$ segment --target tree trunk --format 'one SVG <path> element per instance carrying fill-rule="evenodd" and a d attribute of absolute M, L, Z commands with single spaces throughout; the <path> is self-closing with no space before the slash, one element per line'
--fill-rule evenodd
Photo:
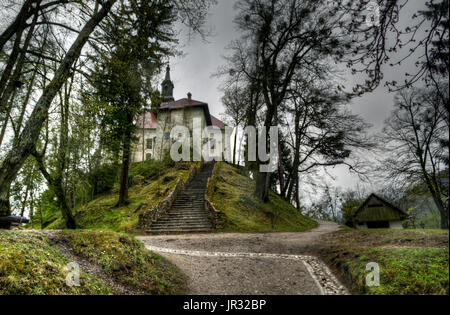
<path fill-rule="evenodd" d="M 62 216 L 65 221 L 66 227 L 69 229 L 76 229 L 76 224 L 67 200 L 63 187 L 62 177 L 58 175 L 55 179 L 48 173 L 44 165 L 43 157 L 35 152 L 34 151 L 34 155 L 40 171 L 46 180 L 50 189 L 54 192 L 58 200 Z M 40 210 L 42 213 L 42 208 Z"/>
<path fill-rule="evenodd" d="M 18 83 L 20 82 L 20 78 L 22 73 L 22 69 L 25 61 L 26 52 L 28 48 L 33 35 L 38 16 L 38 12 L 35 12 L 31 26 L 28 31 L 26 38 L 18 58 L 14 71 L 12 75 L 9 79 L 4 90 L 1 92 L 0 105 L 0 109 L 6 107 L 10 97 L 13 93 L 18 87 Z"/>
<path fill-rule="evenodd" d="M 103 6 L 86 24 L 81 31 L 64 58 L 60 65 L 51 82 L 47 85 L 38 101 L 17 142 L 6 156 L 0 168 L 0 213 L 5 212 L 10 214 L 10 205 L 7 199 L 7 190 L 25 161 L 34 150 L 43 124 L 47 118 L 49 108 L 54 98 L 64 83 L 70 75 L 70 70 L 73 64 L 78 58 L 84 45 L 88 40 L 90 35 L 94 30 L 96 26 L 100 23 L 109 12 L 114 4 L 118 0 L 108 0 Z"/>
<path fill-rule="evenodd" d="M 120 207 L 125 205 L 127 201 L 128 197 L 128 181 L 129 169 L 131 149 L 131 133 L 126 135 L 125 134 L 123 148 L 122 167 L 120 183 L 119 201 L 115 207 Z"/>
<path fill-rule="evenodd" d="M 24 28 L 24 24 L 28 18 L 32 15 L 31 5 L 34 0 L 28 0 L 26 1 L 25 1 L 13 23 L 10 24 L 0 36 L 0 53 L 2 52 L 3 48 L 6 43 L 19 29 L 20 28 Z"/>
<path fill-rule="evenodd" d="M 2 72 L 2 74 L 0 80 L 0 96 L 2 96 L 8 82 L 9 82 L 14 65 L 19 55 L 20 44 L 23 32 L 23 28 L 22 27 L 16 35 L 16 37 L 12 51 L 8 59 L 8 61 L 5 67 Z M 5 105 L 0 104 L 0 113 L 4 112 L 5 110 Z"/>
<path fill-rule="evenodd" d="M 62 182 L 59 178 L 54 185 L 53 184 L 52 189 L 57 197 L 60 204 L 60 207 L 62 215 L 65 221 L 66 227 L 66 228 L 71 229 L 76 229 L 76 223 L 71 210 L 68 204 L 68 202 L 65 194 L 63 188 Z"/>
<path fill-rule="evenodd" d="M 25 207 L 26 209 L 26 204 L 28 199 L 29 189 L 29 184 L 28 182 L 27 186 L 24 199 L 23 202 L 20 214 L 21 217 L 24 217 Z"/>
<path fill-rule="evenodd" d="M 233 157 L 233 165 L 236 165 L 236 154 L 237 142 L 238 126 L 239 125 L 236 125 L 236 129 L 234 139 Z"/>
<path fill-rule="evenodd" d="M 261 163 L 258 158 L 258 166 L 256 179 L 255 196 L 264 201 L 268 203 L 269 197 L 270 173 L 264 173 L 260 172 L 259 167 Z M 266 114 L 265 127 L 266 125 L 266 140 L 270 139 L 269 138 L 269 129 L 272 123 L 276 108 L 277 107 L 271 106 L 268 110 Z"/>
<path fill-rule="evenodd" d="M 440 212 L 441 222 L 441 229 L 449 229 L 449 209 L 444 207 L 444 211 Z"/>
<path fill-rule="evenodd" d="M 2 128 L 0 132 L 0 146 L 2 145 L 8 124 L 15 97 L 15 94 L 13 94 L 12 98 L 8 106 L 7 107 L 5 115 L 5 120 L 4 120 Z"/>

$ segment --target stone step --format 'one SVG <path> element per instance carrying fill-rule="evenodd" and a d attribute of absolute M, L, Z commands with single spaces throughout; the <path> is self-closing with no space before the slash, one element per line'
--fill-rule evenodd
<path fill-rule="evenodd" d="M 172 230 L 179 229 L 177 230 L 196 229 L 212 229 L 212 225 L 210 224 L 208 225 L 183 225 L 185 226 L 177 225 L 173 225 L 167 226 L 169 225 L 160 226 L 154 225 L 149 228 L 152 230 L 165 230 L 169 229 Z"/>
<path fill-rule="evenodd" d="M 203 205 L 205 201 L 204 199 L 200 199 L 200 198 L 196 200 L 175 200 L 175 203 L 174 201 L 173 205 L 177 204 L 179 205 L 183 205 L 188 204 L 197 206 L 199 205 Z"/>
<path fill-rule="evenodd" d="M 213 226 L 205 210 L 205 195 L 207 182 L 211 175 L 214 164 L 210 162 L 209 164 L 205 164 L 203 170 L 195 176 L 193 180 L 187 188 L 179 194 L 177 198 L 174 202 L 169 212 L 159 220 L 153 224 L 151 228 L 146 232 L 154 234 L 187 233 L 197 233 L 213 231 Z"/>
<path fill-rule="evenodd" d="M 173 219 L 188 220 L 193 219 L 200 219 L 209 218 L 204 214 L 192 214 L 188 215 L 171 215 L 167 217 L 164 217 L 160 220 L 166 219 L 166 218 L 170 220 Z"/>
<path fill-rule="evenodd" d="M 172 209 L 168 214 L 168 216 L 185 215 L 185 216 L 200 215 L 207 215 L 206 211 L 203 209 L 198 210 L 178 209 Z"/>
<path fill-rule="evenodd" d="M 155 225 L 149 228 L 152 230 L 158 230 L 177 229 L 181 230 L 186 229 L 212 229 L 212 225 L 210 224 L 199 224 L 193 225 L 195 224 L 187 225 L 181 225 L 171 224 L 168 224 L 164 225 Z"/>
<path fill-rule="evenodd" d="M 181 219 L 161 220 L 155 223 L 156 224 L 160 224 L 158 223 L 165 224 L 177 223 L 182 224 L 187 224 L 206 223 L 210 223 L 209 219 L 205 218 L 199 218 L 197 219 Z"/>
<path fill-rule="evenodd" d="M 184 224 L 199 223 L 210 223 L 209 219 L 207 217 L 203 218 L 199 217 L 200 218 L 188 218 L 190 219 L 183 218 L 179 218 L 163 219 L 156 222 L 153 224 L 162 223 L 180 223 Z"/>
<path fill-rule="evenodd" d="M 155 225 L 157 224 L 150 226 L 150 229 L 154 230 L 173 229 L 211 229 L 213 225 L 209 224 L 184 224 L 186 225 L 180 224 L 173 224 Z"/>
<path fill-rule="evenodd" d="M 207 216 L 207 215 L 206 211 L 197 211 L 193 212 L 181 211 L 175 211 L 173 212 L 169 212 L 167 215 L 168 219 L 170 217 L 194 217 L 203 216 Z M 166 218 L 162 216 L 161 220 Z"/>
<path fill-rule="evenodd" d="M 173 204 L 175 205 L 177 204 L 182 205 L 187 204 L 200 205 L 204 204 L 204 201 L 206 200 L 200 199 L 196 200 L 176 200 Z"/>
<path fill-rule="evenodd" d="M 205 209 L 196 209 L 178 208 L 173 208 L 168 214 L 169 216 L 176 215 L 206 215 L 206 213 Z"/>
<path fill-rule="evenodd" d="M 172 207 L 171 211 L 189 211 L 191 210 L 196 211 L 194 210 L 200 211 L 204 211 L 204 204 L 203 202 L 199 204 L 174 204 Z"/>
<path fill-rule="evenodd" d="M 157 234 L 155 235 L 162 234 L 180 234 L 199 233 L 208 233 L 213 231 L 213 229 L 186 229 L 182 230 L 178 229 L 168 229 L 164 230 L 150 230 L 146 231 L 147 233 L 152 234 Z"/>
<path fill-rule="evenodd" d="M 198 208 L 194 209 L 184 208 L 173 208 L 172 210 L 168 212 L 168 215 L 189 215 L 198 214 L 202 214 L 206 215 L 206 211 L 204 208 L 200 209 Z"/>

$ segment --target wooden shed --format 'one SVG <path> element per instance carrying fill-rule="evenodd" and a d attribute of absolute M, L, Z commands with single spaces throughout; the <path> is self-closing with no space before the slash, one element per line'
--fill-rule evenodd
<path fill-rule="evenodd" d="M 408 218 L 408 214 L 388 201 L 372 193 L 355 212 L 354 217 L 356 228 L 361 229 L 387 228 L 398 229 L 403 229 L 402 221 Z"/>

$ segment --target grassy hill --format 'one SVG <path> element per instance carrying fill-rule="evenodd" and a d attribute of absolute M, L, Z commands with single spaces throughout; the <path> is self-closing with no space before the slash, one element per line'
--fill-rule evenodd
<path fill-rule="evenodd" d="M 118 288 L 123 287 L 137 294 L 182 294 L 185 286 L 183 277 L 177 268 L 158 255 L 145 250 L 144 245 L 128 235 L 113 232 L 79 231 L 70 231 L 46 233 L 15 231 L 0 231 L 0 295 L 102 295 L 121 294 Z M 78 261 L 86 261 L 93 265 L 98 267 L 99 271 L 86 273 L 82 271 L 80 275 L 80 286 L 68 286 L 65 281 L 70 270 L 64 270 L 68 263 L 72 261 L 73 257 L 77 257 Z M 70 256 L 53 243 L 64 244 L 74 256 Z"/>
<path fill-rule="evenodd" d="M 157 162 L 153 161 L 149 161 L 132 165 L 130 173 L 132 184 L 129 190 L 129 204 L 123 207 L 115 208 L 118 198 L 118 188 L 117 186 L 111 191 L 98 197 L 76 211 L 75 216 L 77 224 L 80 228 L 89 229 L 111 230 L 121 232 L 126 232 L 133 233 L 138 232 L 137 227 L 139 215 L 149 210 L 166 198 L 173 189 L 179 179 L 186 180 L 187 176 L 193 167 L 198 167 L 199 163 L 175 163 L 171 165 L 161 165 Z M 64 228 L 64 223 L 58 212 L 56 212 L 54 221 L 45 228 L 50 229 L 60 229 Z M 37 215 L 36 220 L 40 221 Z"/>
<path fill-rule="evenodd" d="M 427 294 L 449 295 L 449 231 L 435 230 L 365 230 L 357 231 L 348 229 L 333 233 L 324 237 L 324 243 L 330 245 L 322 251 L 322 258 L 334 268 L 354 294 L 386 295 L 417 295 Z M 377 262 L 380 267 L 380 287 L 368 287 L 365 282 L 367 274 L 366 265 L 371 262 Z"/>
<path fill-rule="evenodd" d="M 304 231 L 315 227 L 318 223 L 308 218 L 303 216 L 290 204 L 273 192 L 270 192 L 270 202 L 264 203 L 252 195 L 256 183 L 251 179 L 240 174 L 237 168 L 221 162 L 216 164 L 213 177 L 208 188 L 208 195 L 215 206 L 225 214 L 225 231 L 257 232 L 268 231 Z M 139 233 L 137 227 L 139 215 L 152 208 L 167 197 L 174 187 L 179 179 L 185 179 L 193 167 L 198 167 L 200 163 L 175 163 L 161 167 L 156 161 L 150 161 L 142 163 L 134 164 L 131 169 L 132 184 L 129 190 L 129 205 L 119 208 L 115 207 L 118 197 L 118 186 L 109 192 L 98 197 L 76 211 L 75 216 L 78 226 L 83 229 L 106 230 L 112 230 L 118 232 Z M 44 228 L 48 229 L 63 229 L 64 225 L 58 210 L 52 209 L 50 214 L 45 215 L 53 221 Z M 39 221 L 38 214 L 34 220 Z"/>
<path fill-rule="evenodd" d="M 304 216 L 294 207 L 289 203 L 273 192 L 270 192 L 270 202 L 264 203 L 253 195 L 255 188 L 255 182 L 250 178 L 240 174 L 238 169 L 226 163 L 220 162 L 216 164 L 213 172 L 213 176 L 210 182 L 207 193 L 209 199 L 217 209 L 222 211 L 225 216 L 225 226 L 224 231 L 256 232 L 271 231 L 281 231 L 294 232 L 304 231 L 316 227 L 317 223 L 311 219 Z"/>

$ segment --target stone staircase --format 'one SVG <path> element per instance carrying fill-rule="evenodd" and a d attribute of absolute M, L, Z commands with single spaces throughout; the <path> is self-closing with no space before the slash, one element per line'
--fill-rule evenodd
<path fill-rule="evenodd" d="M 180 192 L 168 213 L 159 220 L 153 224 L 147 232 L 153 234 L 191 233 L 209 232 L 213 230 L 213 226 L 205 210 L 205 197 L 206 187 L 208 179 L 211 175 L 214 166 L 214 162 L 209 162 L 204 164 L 202 171 L 197 174 L 189 185 L 184 191 Z"/>

